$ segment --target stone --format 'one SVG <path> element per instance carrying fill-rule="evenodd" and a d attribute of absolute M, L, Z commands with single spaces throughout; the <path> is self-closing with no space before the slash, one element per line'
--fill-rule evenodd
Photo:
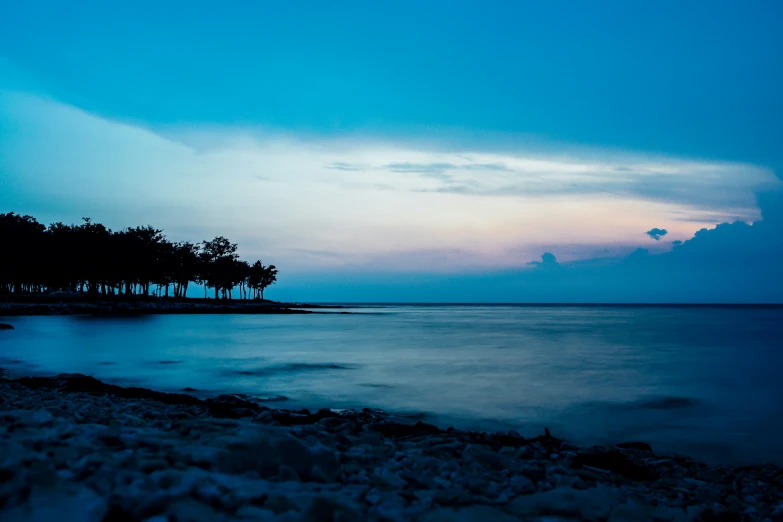
<path fill-rule="evenodd" d="M 517 495 L 531 493 L 536 491 L 536 487 L 532 480 L 527 477 L 523 475 L 516 475 L 511 478 L 509 482 L 512 489 Z"/>
<path fill-rule="evenodd" d="M 331 522 L 339 520 L 344 522 L 357 521 L 361 520 L 355 510 L 349 507 L 337 499 L 329 496 L 320 495 L 313 498 L 310 505 L 302 518 L 303 521 L 312 522 Z"/>
<path fill-rule="evenodd" d="M 290 466 L 297 475 L 303 478 L 308 478 L 311 474 L 313 466 L 313 461 L 311 453 L 307 446 L 297 439 L 291 437 L 278 442 L 277 447 L 277 451 L 283 464 Z"/>
<path fill-rule="evenodd" d="M 276 520 L 279 520 L 273 512 L 269 510 L 250 505 L 244 505 L 237 510 L 235 514 L 236 519 L 241 520 L 251 520 L 259 522 L 272 522 Z"/>
<path fill-rule="evenodd" d="M 422 522 L 513 522 L 520 520 L 519 519 L 492 507 L 483 505 L 479 505 L 461 508 L 439 508 L 422 516 L 418 520 Z"/>
<path fill-rule="evenodd" d="M 226 519 L 211 506 L 193 499 L 188 498 L 175 501 L 168 507 L 167 512 L 178 522 L 212 522 Z"/>
<path fill-rule="evenodd" d="M 398 438 L 416 436 L 439 433 L 441 430 L 435 426 L 420 421 L 412 425 L 393 422 L 380 423 L 376 425 L 375 428 L 378 432 L 387 437 L 393 437 Z"/>
<path fill-rule="evenodd" d="M 301 480 L 299 475 L 290 467 L 286 465 L 280 465 L 278 472 L 278 480 L 282 482 L 290 481 L 295 482 L 300 482 Z"/>
<path fill-rule="evenodd" d="M 624 442 L 616 445 L 616 447 L 623 449 L 631 449 L 635 450 L 653 452 L 652 447 L 648 443 L 642 442 Z"/>
<path fill-rule="evenodd" d="M 237 474 L 252 471 L 256 471 L 264 475 L 277 472 L 280 462 L 279 452 L 266 440 L 255 440 L 253 441 L 237 441 L 228 445 L 223 451 L 213 447 L 209 450 L 217 450 L 212 455 L 208 452 L 204 455 L 205 461 L 214 463 L 218 470 L 227 473 L 233 473 Z"/>
<path fill-rule="evenodd" d="M 476 445 L 469 445 L 462 451 L 462 458 L 465 460 L 478 462 L 483 466 L 500 470 L 511 466 L 509 459 L 495 452 L 484 449 L 480 446 Z"/>
<path fill-rule="evenodd" d="M 742 522 L 743 518 L 741 513 L 730 509 L 723 509 L 719 510 L 707 509 L 701 515 L 700 522 Z"/>
<path fill-rule="evenodd" d="M 624 498 L 622 491 L 614 487 L 601 486 L 588 490 L 577 490 L 569 488 L 559 488 L 533 494 L 520 496 L 513 500 L 509 505 L 509 510 L 515 515 L 521 517 L 529 517 L 545 515 L 554 515 L 570 517 L 579 517 L 589 520 L 605 519 L 609 514 L 613 506 L 620 503 Z"/>
<path fill-rule="evenodd" d="M 633 462 L 629 457 L 618 451 L 604 451 L 606 452 L 585 453 L 577 455 L 572 459 L 571 464 L 573 468 L 578 469 L 586 466 L 603 470 L 614 472 L 630 480 L 637 481 L 650 481 L 658 479 L 658 474 L 655 470 L 643 467 Z"/>
<path fill-rule="evenodd" d="M 66 520 L 70 522 L 101 522 L 108 511 L 109 507 L 107 501 L 88 488 L 69 485 L 51 489 L 33 488 L 30 495 L 25 504 L 13 506 L 4 506 L 0 516 L 0 522 L 43 522 L 59 520 Z"/>
<path fill-rule="evenodd" d="M 400 489 L 408 485 L 406 480 L 384 468 L 378 468 L 373 475 L 372 480 L 379 487 L 383 487 L 396 489 Z"/>

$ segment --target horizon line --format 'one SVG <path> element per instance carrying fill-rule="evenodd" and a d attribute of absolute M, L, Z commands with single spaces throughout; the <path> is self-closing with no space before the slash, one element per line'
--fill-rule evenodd
<path fill-rule="evenodd" d="M 509 306 L 532 307 L 748 307 L 771 308 L 783 307 L 783 302 L 779 303 L 704 303 L 690 302 L 686 303 L 666 302 L 657 303 L 651 302 L 530 302 L 416 302 L 402 301 L 398 302 L 390 301 L 381 302 L 359 301 L 313 301 L 305 304 L 328 305 L 388 306 Z"/>

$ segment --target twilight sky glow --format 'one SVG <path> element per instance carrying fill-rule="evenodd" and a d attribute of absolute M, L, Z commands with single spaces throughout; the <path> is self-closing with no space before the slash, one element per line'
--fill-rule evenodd
<path fill-rule="evenodd" d="M 297 3 L 275 6 L 239 2 L 230 8 L 204 2 L 64 4 L 32 1 L 0 4 L 0 210 L 34 214 L 44 222 L 74 222 L 87 215 L 113 228 L 149 223 L 164 228 L 172 240 L 199 240 L 222 234 L 239 243 L 242 256 L 279 265 L 282 279 L 269 295 L 275 299 L 389 301 L 783 301 L 783 282 L 772 261 L 783 249 L 783 222 L 780 218 L 783 159 L 783 67 L 779 60 L 783 39 L 775 27 L 783 12 L 776 2 L 663 2 L 643 8 L 610 1 L 543 6 L 532 3 L 390 3 L 386 5 Z M 669 232 L 663 237 L 645 234 L 655 227 Z"/>

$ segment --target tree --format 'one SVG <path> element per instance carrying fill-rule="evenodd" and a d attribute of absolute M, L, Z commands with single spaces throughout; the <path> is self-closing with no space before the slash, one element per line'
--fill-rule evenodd
<path fill-rule="evenodd" d="M 206 276 L 203 280 L 206 285 L 215 289 L 215 299 L 219 299 L 219 293 L 222 289 L 225 298 L 226 296 L 226 291 L 234 287 L 232 275 L 234 262 L 238 257 L 236 253 L 238 246 L 222 236 L 219 236 L 210 241 L 204 241 L 202 244 L 203 260 L 207 263 L 203 268 Z"/>
<path fill-rule="evenodd" d="M 273 284 L 277 279 L 277 275 L 278 271 L 274 265 L 264 266 L 260 260 L 254 263 L 250 268 L 248 279 L 248 286 L 254 290 L 254 299 L 258 299 L 263 300 L 264 290 Z"/>
<path fill-rule="evenodd" d="M 0 244 L 4 253 L 0 257 L 0 284 L 8 292 L 14 292 L 31 291 L 40 284 L 39 278 L 41 275 L 40 262 L 43 251 L 44 236 L 45 226 L 40 224 L 34 217 L 27 215 L 22 216 L 12 212 L 7 214 L 0 214 Z"/>
<path fill-rule="evenodd" d="M 0 293 L 36 293 L 56 291 L 73 292 L 86 292 L 93 296 L 104 295 L 150 295 L 151 284 L 157 296 L 186 297 L 189 283 L 194 282 L 204 284 L 206 297 L 208 288 L 215 288 L 215 298 L 231 298 L 233 290 L 238 287 L 242 299 L 248 299 L 248 289 L 254 290 L 254 299 L 263 299 L 263 290 L 276 281 L 277 269 L 273 266 L 266 267 L 258 261 L 252 266 L 238 258 L 236 244 L 221 236 L 199 244 L 169 241 L 161 230 L 148 225 L 123 229 L 116 232 L 89 218 L 83 218 L 80 224 L 53 223 L 47 228 L 33 217 L 9 212 L 0 216 Z"/>
<path fill-rule="evenodd" d="M 174 264 L 172 272 L 172 278 L 175 283 L 175 288 L 174 293 L 176 297 L 186 297 L 188 285 L 192 281 L 197 281 L 200 270 L 200 247 L 189 242 L 183 242 L 174 244 Z"/>
<path fill-rule="evenodd" d="M 247 297 L 245 289 L 247 285 L 251 267 L 246 261 L 235 260 L 233 270 L 232 284 L 234 287 L 239 286 L 240 294 L 240 298 L 245 299 Z"/>
<path fill-rule="evenodd" d="M 270 265 L 264 268 L 263 275 L 260 286 L 261 300 L 264 300 L 264 290 L 268 287 L 275 283 L 277 279 L 277 275 L 278 271 L 275 265 Z"/>
<path fill-rule="evenodd" d="M 160 230 L 148 225 L 144 227 L 129 228 L 125 231 L 129 238 L 127 254 L 130 265 L 129 276 L 145 296 L 149 295 L 150 284 L 155 279 L 162 253 L 165 237 Z"/>

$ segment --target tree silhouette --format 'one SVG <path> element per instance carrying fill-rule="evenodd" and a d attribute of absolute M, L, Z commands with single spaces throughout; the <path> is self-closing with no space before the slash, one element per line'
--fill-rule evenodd
<path fill-rule="evenodd" d="M 3 248 L 3 253 L 0 257 L 0 285 L 8 292 L 36 291 L 41 285 L 40 276 L 41 261 L 40 257 L 43 252 L 45 226 L 41 225 L 33 216 L 25 215 L 10 214 L 0 214 L 0 243 Z"/>
<path fill-rule="evenodd" d="M 199 256 L 199 247 L 189 242 L 184 242 L 174 244 L 174 265 L 172 271 L 172 277 L 175 284 L 174 296 L 179 297 L 185 297 L 187 293 L 187 289 L 190 282 L 199 282 L 199 278 L 201 258 Z"/>
<path fill-rule="evenodd" d="M 46 292 L 83 293 L 93 296 L 137 295 L 149 296 L 152 288 L 155 295 L 162 297 L 186 298 L 189 283 L 204 284 L 206 299 L 208 287 L 214 289 L 216 299 L 232 297 L 232 291 L 238 287 L 240 298 L 247 299 L 251 289 L 255 299 L 263 299 L 263 291 L 276 280 L 277 271 L 274 266 L 264 267 L 259 261 L 251 266 L 237 256 L 238 245 L 221 236 L 199 243 L 169 241 L 161 230 L 148 225 L 114 231 L 85 217 L 80 225 L 68 225 L 58 222 L 46 227 L 33 217 L 11 213 L 0 214 L 0 293 L 42 293 Z"/>
<path fill-rule="evenodd" d="M 222 236 L 219 236 L 210 241 L 203 241 L 202 246 L 203 257 L 205 264 L 202 268 L 203 273 L 202 280 L 205 285 L 215 290 L 215 299 L 220 299 L 220 291 L 226 298 L 228 289 L 233 288 L 232 282 L 234 274 L 234 262 L 238 257 L 236 253 L 238 246 Z"/>
<path fill-rule="evenodd" d="M 250 268 L 248 279 L 248 286 L 254 290 L 254 299 L 258 299 L 263 300 L 264 290 L 273 284 L 277 279 L 277 270 L 274 265 L 264 266 L 261 261 L 256 261 Z"/>

